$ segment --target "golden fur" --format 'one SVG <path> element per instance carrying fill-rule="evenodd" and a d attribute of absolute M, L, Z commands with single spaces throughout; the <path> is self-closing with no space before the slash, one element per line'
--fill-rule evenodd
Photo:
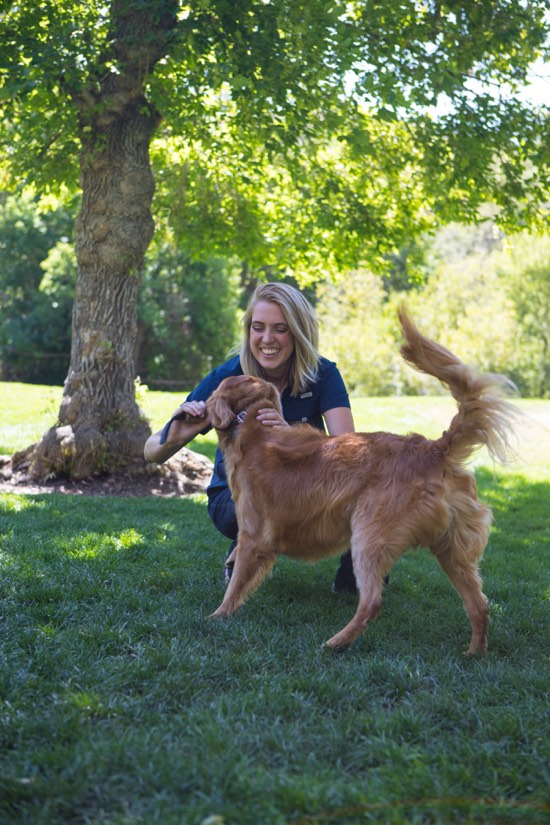
<path fill-rule="evenodd" d="M 266 427 L 256 420 L 257 410 L 271 406 L 281 411 L 280 395 L 272 385 L 251 375 L 225 378 L 206 404 L 225 456 L 230 488 L 235 502 L 239 529 L 233 574 L 222 603 L 212 616 L 226 617 L 234 613 L 270 570 L 279 554 L 312 562 L 350 547 L 359 594 L 357 610 L 351 621 L 325 644 L 331 647 L 348 647 L 380 611 L 382 579 L 407 548 L 425 546 L 432 551 L 461 597 L 471 622 L 472 634 L 468 654 L 486 652 L 489 612 L 477 568 L 488 540 L 491 521 L 490 509 L 478 501 L 474 476 L 462 466 L 475 448 L 485 444 L 494 457 L 504 460 L 515 409 L 499 396 L 509 383 L 503 376 L 475 373 L 448 350 L 421 335 L 402 308 L 399 314 L 405 341 L 400 353 L 414 368 L 434 376 L 447 385 L 459 406 L 448 430 L 437 441 L 415 434 L 405 436 L 382 432 L 350 434 L 330 437 L 305 423 L 290 427 Z M 235 418 L 244 411 L 241 424 Z"/>

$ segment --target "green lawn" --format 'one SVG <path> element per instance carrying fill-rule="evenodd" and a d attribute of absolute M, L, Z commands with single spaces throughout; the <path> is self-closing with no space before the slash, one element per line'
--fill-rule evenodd
<path fill-rule="evenodd" d="M 378 823 L 382 825 L 550 823 L 550 634 L 548 561 L 550 554 L 549 402 L 521 402 L 529 418 L 521 432 L 522 461 L 503 470 L 476 462 L 481 497 L 493 507 L 496 520 L 482 570 L 492 612 L 489 654 L 483 660 L 463 657 L 470 626 L 457 595 L 427 552 L 408 553 L 393 570 L 380 617 L 348 652 L 334 655 L 320 644 L 348 621 L 354 609 L 354 597 L 334 597 L 329 590 L 337 561 L 329 559 L 311 568 L 282 558 L 273 575 L 234 619 L 224 622 L 206 620 L 222 599 L 221 567 L 227 543 L 210 525 L 202 496 L 189 499 L 114 499 L 79 496 L 9 494 L 0 496 L 1 631 L 0 676 L 0 822 L 34 825 L 286 825 Z M 53 421 L 61 390 L 2 384 L 0 452 L 11 452 L 35 439 Z M 354 400 L 358 427 L 441 432 L 455 407 L 446 398 Z M 158 429 L 179 400 L 165 393 L 149 393 L 143 406 Z"/>

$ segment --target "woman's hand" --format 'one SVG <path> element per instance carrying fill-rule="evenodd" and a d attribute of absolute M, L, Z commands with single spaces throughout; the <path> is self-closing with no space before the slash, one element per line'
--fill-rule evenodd
<path fill-rule="evenodd" d="M 206 403 L 203 401 L 189 401 L 181 404 L 174 413 L 172 417 L 185 413 L 186 417 L 197 419 L 205 419 L 207 415 Z"/>
<path fill-rule="evenodd" d="M 281 414 L 275 408 L 266 408 L 258 410 L 256 417 L 263 425 L 273 427 L 286 427 L 290 426 Z"/>

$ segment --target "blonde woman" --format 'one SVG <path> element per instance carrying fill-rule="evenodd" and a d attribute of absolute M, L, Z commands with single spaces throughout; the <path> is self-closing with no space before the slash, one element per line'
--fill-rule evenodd
<path fill-rule="evenodd" d="M 318 325 L 313 308 L 300 291 L 285 283 L 267 283 L 259 286 L 251 297 L 243 319 L 243 338 L 239 353 L 211 371 L 188 396 L 162 430 L 150 436 L 145 445 L 144 456 L 150 462 L 163 463 L 199 434 L 208 432 L 211 426 L 206 410 L 206 401 L 225 377 L 250 373 L 271 382 L 281 394 L 283 417 L 271 409 L 259 410 L 258 419 L 267 427 L 284 427 L 299 422 L 305 422 L 334 436 L 355 431 L 347 390 L 335 363 L 321 356 L 318 351 Z M 232 541 L 228 555 L 236 545 L 238 525 L 225 471 L 223 452 L 217 449 L 212 479 L 207 490 L 209 515 L 217 529 Z M 333 587 L 334 592 L 356 592 L 350 552 L 342 556 Z M 231 577 L 232 567 L 226 564 L 225 573 L 226 584 Z"/>

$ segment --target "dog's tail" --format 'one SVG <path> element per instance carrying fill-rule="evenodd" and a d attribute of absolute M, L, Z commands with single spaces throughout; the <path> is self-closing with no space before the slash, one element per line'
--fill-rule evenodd
<path fill-rule="evenodd" d="M 511 444 L 515 421 L 521 413 L 514 405 L 505 400 L 503 396 L 516 391 L 515 385 L 503 375 L 478 372 L 462 363 L 456 356 L 444 347 L 422 335 L 411 321 L 404 307 L 399 308 L 399 318 L 405 341 L 401 349 L 402 356 L 410 365 L 420 371 L 438 378 L 449 390 L 458 403 L 458 412 L 452 420 L 450 427 L 436 443 L 446 449 L 452 459 L 461 462 L 465 461 L 477 447 L 486 446 L 492 458 L 505 463 L 513 452 Z"/>

